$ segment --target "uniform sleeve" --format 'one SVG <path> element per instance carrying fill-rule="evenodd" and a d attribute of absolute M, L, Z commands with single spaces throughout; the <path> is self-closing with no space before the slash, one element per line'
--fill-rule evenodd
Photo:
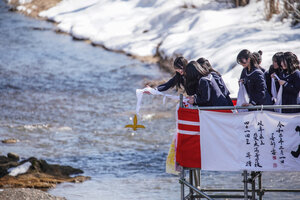
<path fill-rule="evenodd" d="M 299 93 L 300 89 L 300 71 L 297 71 L 293 73 L 294 78 L 293 76 L 293 81 L 289 82 L 287 82 L 283 85 L 284 89 L 285 91 L 286 89 L 286 92 L 297 95 Z"/>
<path fill-rule="evenodd" d="M 218 86 L 219 84 L 220 89 L 223 93 L 225 96 L 229 96 L 230 94 L 230 93 L 225 84 L 222 78 L 223 77 L 219 77 L 219 78 L 218 82 L 216 79 Z"/>
<path fill-rule="evenodd" d="M 215 81 L 220 89 L 224 96 L 229 96 L 230 94 L 230 93 L 225 84 L 221 76 L 220 77 L 217 73 L 213 72 L 210 74 L 212 74 Z"/>
<path fill-rule="evenodd" d="M 204 79 L 200 79 L 199 84 L 196 91 L 195 98 L 195 102 L 194 104 L 201 106 L 207 106 L 209 102 L 211 97 L 210 98 L 210 93 L 211 89 L 208 81 Z"/>
<path fill-rule="evenodd" d="M 179 79 L 180 81 L 180 74 L 176 73 L 176 75 L 167 82 L 163 84 L 162 84 L 157 87 L 158 91 L 165 91 L 172 87 L 174 87 L 177 83 Z"/>
<path fill-rule="evenodd" d="M 265 91 L 266 85 L 263 73 L 257 73 L 255 76 L 254 86 L 256 99 L 250 99 L 250 103 L 254 105 L 260 105 L 264 104 L 264 100 L 266 95 L 266 89 Z"/>
<path fill-rule="evenodd" d="M 264 73 L 264 77 L 266 82 L 267 89 L 270 95 L 272 94 L 271 91 L 271 79 L 270 75 L 269 70 Z"/>
<path fill-rule="evenodd" d="M 240 79 L 244 79 L 245 77 L 246 72 L 246 68 L 243 68 L 242 73 L 241 71 Z"/>

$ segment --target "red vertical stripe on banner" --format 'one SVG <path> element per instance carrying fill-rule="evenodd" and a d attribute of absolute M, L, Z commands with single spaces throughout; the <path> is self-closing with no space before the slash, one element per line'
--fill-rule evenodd
<path fill-rule="evenodd" d="M 191 168 L 201 168 L 201 161 L 200 142 L 200 126 L 195 125 L 191 125 L 178 123 L 178 129 L 179 131 L 177 139 L 177 143 L 176 160 L 181 166 Z M 178 120 L 181 120 L 189 122 L 199 122 L 199 114 L 197 109 L 192 110 L 194 109 L 179 108 L 178 111 Z M 199 134 L 195 135 L 196 134 L 182 134 L 181 135 L 180 130 L 187 131 L 199 132 Z"/>

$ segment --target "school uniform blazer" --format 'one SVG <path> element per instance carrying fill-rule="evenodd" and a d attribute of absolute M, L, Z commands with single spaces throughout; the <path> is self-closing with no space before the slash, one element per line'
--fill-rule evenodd
<path fill-rule="evenodd" d="M 185 78 L 182 74 L 181 76 L 177 71 L 174 77 L 173 77 L 167 82 L 158 86 L 157 89 L 159 91 L 165 91 L 175 86 L 176 85 L 181 85 L 183 86 L 185 90 L 188 95 L 192 95 L 195 94 L 195 88 L 197 87 L 188 88 L 185 83 L 186 81 L 185 82 Z"/>
<path fill-rule="evenodd" d="M 221 91 L 230 103 L 231 105 L 229 106 L 233 106 L 232 100 L 231 99 L 229 95 L 230 95 L 230 93 L 225 84 L 221 76 L 220 76 L 215 72 L 211 72 L 211 74 L 215 80 Z"/>
<path fill-rule="evenodd" d="M 196 94 L 194 96 L 195 100 L 194 105 L 203 106 L 229 106 L 233 103 L 231 101 L 229 102 L 220 89 L 217 83 L 211 74 L 207 75 L 207 76 L 200 78 L 198 86 L 196 90 Z"/>
<path fill-rule="evenodd" d="M 281 77 L 282 79 L 286 81 L 287 82 L 283 85 L 282 104 L 283 105 L 296 105 L 297 103 L 297 98 L 299 94 L 300 88 L 300 72 L 298 69 L 291 74 L 287 74 L 283 72 L 282 71 Z M 285 113 L 296 113 L 300 112 L 300 109 L 282 109 L 282 112 Z"/>
<path fill-rule="evenodd" d="M 165 83 L 160 85 L 157 87 L 158 91 L 165 91 L 175 86 L 176 85 L 180 85 L 178 84 L 184 85 L 184 77 L 177 72 L 176 72 L 175 76 L 170 79 L 170 80 Z"/>
<path fill-rule="evenodd" d="M 263 72 L 259 69 L 255 69 L 249 72 L 248 72 L 247 68 L 244 68 L 241 74 L 241 80 L 242 78 L 244 80 L 244 84 L 248 94 L 249 98 L 249 102 L 253 105 L 272 105 L 271 97 L 267 90 L 267 88 Z"/>
<path fill-rule="evenodd" d="M 275 73 L 278 77 L 282 76 L 280 75 L 280 71 L 278 70 L 272 69 L 274 70 L 268 69 L 270 70 L 265 71 L 264 75 L 266 83 L 268 93 L 269 93 L 272 98 L 271 87 L 271 74 L 275 72 Z M 278 92 L 280 85 L 277 79 L 275 79 L 275 83 L 277 92 Z"/>

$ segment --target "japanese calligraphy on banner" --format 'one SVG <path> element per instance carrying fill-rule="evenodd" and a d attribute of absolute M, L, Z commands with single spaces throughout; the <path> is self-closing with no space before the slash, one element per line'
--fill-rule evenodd
<path fill-rule="evenodd" d="M 300 113 L 290 114 L 284 114 L 266 111 L 258 111 L 239 113 L 225 113 L 206 111 L 199 111 L 200 131 L 200 147 L 201 157 L 200 161 L 202 170 L 224 171 L 237 171 L 241 170 L 258 171 L 300 171 Z"/>

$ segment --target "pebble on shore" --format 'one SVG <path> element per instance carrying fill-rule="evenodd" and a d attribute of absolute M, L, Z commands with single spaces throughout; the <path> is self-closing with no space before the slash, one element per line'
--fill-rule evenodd
<path fill-rule="evenodd" d="M 0 199 L 3 200 L 28 200 L 26 199 L 35 200 L 66 200 L 66 198 L 53 196 L 48 193 L 37 189 L 23 188 L 8 188 L 6 189 L 0 189 Z"/>

